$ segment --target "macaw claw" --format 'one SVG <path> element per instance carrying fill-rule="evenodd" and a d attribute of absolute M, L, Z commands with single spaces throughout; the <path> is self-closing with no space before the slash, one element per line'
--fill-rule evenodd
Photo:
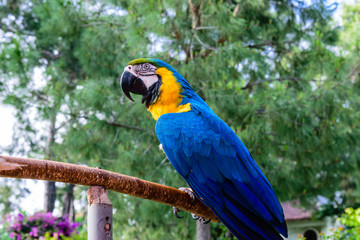
<path fill-rule="evenodd" d="M 200 223 L 205 224 L 207 224 L 211 222 L 211 219 L 206 220 L 205 218 L 201 218 L 199 219 Z"/>
<path fill-rule="evenodd" d="M 192 190 L 191 188 L 181 187 L 180 186 L 179 190 L 184 192 L 188 194 L 192 199 L 192 204 L 194 204 L 196 200 L 196 196 Z"/>
<path fill-rule="evenodd" d="M 191 214 L 193 219 L 195 220 L 199 220 L 200 218 L 201 217 L 194 215 L 196 214 Z"/>
<path fill-rule="evenodd" d="M 196 200 L 196 197 L 192 190 L 190 188 L 180 187 L 179 190 L 184 192 L 188 194 L 191 197 L 192 201 L 191 203 L 194 204 Z M 183 216 L 179 216 L 178 214 L 181 210 L 175 207 L 173 207 L 173 214 L 174 214 L 176 218 L 183 218 Z"/>
<path fill-rule="evenodd" d="M 181 210 L 175 207 L 173 207 L 173 214 L 174 214 L 176 218 L 183 218 L 183 216 L 179 216 L 178 214 Z"/>
<path fill-rule="evenodd" d="M 198 216 L 194 214 L 191 214 L 193 219 L 196 220 L 197 220 L 201 223 L 204 224 L 208 224 L 211 220 L 212 219 L 206 220 L 205 218 Z"/>
<path fill-rule="evenodd" d="M 192 204 L 194 204 L 196 200 L 196 196 L 192 190 L 193 189 L 182 187 L 181 187 L 178 189 L 188 194 L 192 199 Z M 211 220 L 212 219 L 206 220 L 205 218 L 198 216 L 194 214 L 191 214 L 193 219 L 198 221 L 203 224 L 208 224 Z M 178 214 L 181 210 L 175 207 L 173 207 L 173 211 L 174 215 L 178 218 L 183 218 L 183 217 L 178 215 Z"/>

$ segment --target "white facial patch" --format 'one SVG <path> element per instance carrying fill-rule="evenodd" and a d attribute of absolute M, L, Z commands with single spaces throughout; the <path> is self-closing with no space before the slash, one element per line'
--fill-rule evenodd
<path fill-rule="evenodd" d="M 147 88 L 148 88 L 154 84 L 154 83 L 158 81 L 158 76 L 156 75 L 151 75 L 149 76 L 140 76 L 140 77 L 143 81 Z"/>
<path fill-rule="evenodd" d="M 156 67 L 149 63 L 144 63 L 146 64 L 141 64 L 133 66 L 132 65 L 128 65 L 124 70 L 129 72 L 133 74 L 135 76 L 141 79 L 147 88 L 148 88 L 158 81 L 159 79 L 156 73 L 154 72 L 156 71 Z"/>

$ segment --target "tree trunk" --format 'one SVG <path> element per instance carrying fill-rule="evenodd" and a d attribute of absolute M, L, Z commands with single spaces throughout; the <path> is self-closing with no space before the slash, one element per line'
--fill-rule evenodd
<path fill-rule="evenodd" d="M 53 212 L 54 208 L 55 208 L 56 194 L 56 187 L 55 182 L 45 182 L 45 186 L 44 205 L 44 211 L 47 212 Z M 51 119 L 47 144 L 46 153 L 46 158 L 54 160 L 53 159 L 54 154 L 53 153 L 52 146 L 55 141 L 55 134 L 56 130 L 55 126 L 56 122 L 56 114 L 55 112 L 53 116 Z"/>
<path fill-rule="evenodd" d="M 63 205 L 63 210 L 62 214 L 63 216 L 68 214 L 69 215 L 69 219 L 75 222 L 75 218 L 74 199 L 74 184 L 68 184 L 66 188 L 67 190 L 63 197 L 64 207 Z"/>
<path fill-rule="evenodd" d="M 47 212 L 53 212 L 54 208 L 55 208 L 56 192 L 56 187 L 55 182 L 45 182 L 45 192 L 44 207 L 44 211 Z"/>
<path fill-rule="evenodd" d="M 203 224 L 199 222 L 201 221 L 196 221 L 196 240 L 210 240 L 211 235 L 210 226 L 212 224 Z"/>
<path fill-rule="evenodd" d="M 235 239 L 235 236 L 230 232 L 232 231 L 228 230 L 227 231 L 225 235 L 226 238 Z"/>

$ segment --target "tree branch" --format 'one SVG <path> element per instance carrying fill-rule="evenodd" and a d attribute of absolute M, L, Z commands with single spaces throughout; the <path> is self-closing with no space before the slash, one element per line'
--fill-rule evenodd
<path fill-rule="evenodd" d="M 201 4 L 195 3 L 193 3 L 193 0 L 188 0 L 189 5 L 189 9 L 192 17 L 192 29 L 199 31 L 200 30 L 208 28 L 209 27 L 202 27 L 200 26 L 201 22 L 201 17 L 200 10 Z M 196 32 L 194 32 L 194 37 L 200 45 L 201 45 L 206 49 L 214 51 L 216 51 L 219 49 L 210 46 L 203 42 L 198 36 Z"/>
<path fill-rule="evenodd" d="M 192 16 L 192 29 L 195 29 L 200 26 L 201 22 L 200 8 L 200 4 L 194 4 L 192 0 L 188 0 L 189 6 L 190 11 Z"/>
<path fill-rule="evenodd" d="M 219 29 L 217 27 L 209 26 L 198 26 L 200 27 L 196 27 L 195 30 L 212 30 Z"/>
<path fill-rule="evenodd" d="M 87 22 L 87 23 L 80 26 L 81 28 L 94 27 L 108 24 L 112 26 L 116 26 L 123 27 L 123 26 L 124 25 L 113 22 L 102 21 L 94 22 L 96 21 L 90 22 L 91 21 Z"/>
<path fill-rule="evenodd" d="M 124 124 L 116 122 L 103 120 L 98 119 L 98 121 L 102 121 L 111 126 L 118 127 L 120 127 L 130 129 L 141 131 L 149 131 L 149 129 L 142 128 L 134 126 Z M 89 117 L 85 115 L 81 115 L 83 116 L 79 116 L 79 117 L 89 120 Z M 76 115 L 75 116 L 76 118 Z"/>
<path fill-rule="evenodd" d="M 5 33 L 6 31 L 9 32 L 16 34 L 17 32 L 17 30 L 12 28 L 11 27 L 11 26 L 4 24 L 0 21 L 0 29 L 4 31 Z"/>
<path fill-rule="evenodd" d="M 106 122 L 107 124 L 111 126 L 120 127 L 130 129 L 141 131 L 148 131 L 148 129 L 138 127 L 124 124 L 115 122 L 107 121 Z"/>
<path fill-rule="evenodd" d="M 39 91 L 35 90 L 31 90 L 33 91 L 30 91 L 30 93 L 36 96 L 39 100 L 43 101 L 48 102 L 48 100 L 45 95 L 41 95 Z"/>
<path fill-rule="evenodd" d="M 195 38 L 200 44 L 201 45 L 206 49 L 213 50 L 211 51 L 216 51 L 219 49 L 210 46 L 200 40 L 200 39 L 195 32 L 194 36 Z"/>
<path fill-rule="evenodd" d="M 264 50 L 264 47 L 268 46 L 273 47 L 277 44 L 273 41 L 264 40 L 262 43 L 255 44 L 251 44 L 245 45 L 247 47 L 251 49 L 253 48 L 257 49 L 261 49 Z M 290 41 L 281 42 L 280 45 L 281 43 L 284 44 L 291 44 L 295 42 L 295 41 L 292 40 Z"/>
<path fill-rule="evenodd" d="M 358 64 L 356 64 L 346 76 L 346 78 L 352 78 L 360 74 L 360 68 L 359 70 L 360 64 L 359 62 Z"/>
<path fill-rule="evenodd" d="M 14 28 L 11 26 L 7 24 L 3 24 L 0 20 L 0 29 L 6 33 L 6 32 L 10 32 L 14 34 L 19 34 L 19 33 L 30 36 L 33 36 L 33 33 L 28 31 L 22 30 L 15 28 Z"/>
<path fill-rule="evenodd" d="M 0 156 L 0 176 L 4 177 L 32 179 L 52 181 L 89 186 L 102 186 L 107 189 L 136 197 L 154 201 L 181 209 L 205 218 L 210 219 L 214 222 L 219 221 L 213 212 L 198 199 L 194 202 L 190 196 L 184 192 L 174 188 L 129 176 L 100 169 L 53 161 L 24 158 L 5 156 Z"/>
<path fill-rule="evenodd" d="M 233 13 L 233 17 L 237 17 L 237 15 L 240 9 L 240 4 L 238 3 L 235 7 Z"/>

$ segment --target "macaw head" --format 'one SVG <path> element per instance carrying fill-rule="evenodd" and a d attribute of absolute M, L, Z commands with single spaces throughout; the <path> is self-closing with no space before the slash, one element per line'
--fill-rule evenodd
<path fill-rule="evenodd" d="M 167 113 L 186 111 L 190 111 L 190 104 L 188 103 L 188 99 L 191 95 L 195 94 L 186 80 L 173 68 L 168 64 L 160 60 L 145 58 L 130 61 L 125 68 L 120 81 L 123 92 L 130 100 L 134 101 L 129 93 L 132 93 L 142 95 L 142 102 L 151 113 L 156 121 L 162 114 Z"/>

